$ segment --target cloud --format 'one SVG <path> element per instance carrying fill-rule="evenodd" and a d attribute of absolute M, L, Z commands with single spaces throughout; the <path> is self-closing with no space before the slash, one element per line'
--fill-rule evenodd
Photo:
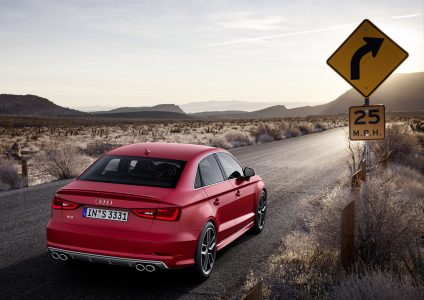
<path fill-rule="evenodd" d="M 402 15 L 396 16 L 392 16 L 391 19 L 397 19 L 412 18 L 420 16 L 421 14 L 416 13 L 414 14 Z"/>
<path fill-rule="evenodd" d="M 293 32 L 281 34 L 265 36 L 253 38 L 247 38 L 234 40 L 218 43 L 216 43 L 205 45 L 205 47 L 216 47 L 236 44 L 245 43 L 255 43 L 266 40 L 273 39 L 295 36 L 314 33 L 335 30 L 343 28 L 350 27 L 354 25 L 353 23 L 349 23 L 349 24 L 340 25 L 329 27 L 317 29 Z"/>
<path fill-rule="evenodd" d="M 256 30 L 260 31 L 277 30 L 282 29 L 281 25 L 283 21 L 283 18 L 274 16 L 271 16 L 263 18 L 246 17 L 234 20 L 227 21 L 218 23 L 219 26 L 226 28 L 237 29 Z"/>

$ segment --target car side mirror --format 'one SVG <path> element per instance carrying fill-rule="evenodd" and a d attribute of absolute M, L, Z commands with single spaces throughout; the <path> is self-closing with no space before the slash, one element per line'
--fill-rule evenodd
<path fill-rule="evenodd" d="M 254 169 L 247 167 L 246 166 L 243 170 L 243 174 L 245 178 L 250 179 L 250 177 L 256 176 L 254 175 L 256 174 L 254 170 Z"/>

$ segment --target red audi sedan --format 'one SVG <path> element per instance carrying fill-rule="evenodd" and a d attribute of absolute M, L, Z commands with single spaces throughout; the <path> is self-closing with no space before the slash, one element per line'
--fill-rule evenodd
<path fill-rule="evenodd" d="M 143 143 L 125 146 L 112 150 L 99 159 L 74 181 L 57 191 L 52 202 L 52 215 L 47 227 L 47 246 L 52 258 L 64 261 L 70 259 L 129 266 L 141 271 L 152 272 L 157 269 L 180 268 L 192 266 L 199 277 L 204 279 L 209 276 L 214 266 L 216 253 L 250 229 L 257 233 L 261 232 L 265 222 L 267 195 L 264 183 L 251 167 L 242 168 L 238 161 L 229 153 L 222 149 L 198 145 L 161 143 Z"/>

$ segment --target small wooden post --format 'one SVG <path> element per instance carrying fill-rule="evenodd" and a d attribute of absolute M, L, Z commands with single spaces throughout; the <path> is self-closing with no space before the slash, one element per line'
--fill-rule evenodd
<path fill-rule="evenodd" d="M 344 208 L 342 212 L 341 225 L 341 263 L 344 269 L 348 271 L 352 265 L 355 259 L 355 221 L 356 217 L 355 204 L 355 199 Z"/>
<path fill-rule="evenodd" d="M 361 181 L 365 181 L 366 179 L 366 165 L 365 161 L 362 161 L 360 167 L 360 179 Z"/>
<path fill-rule="evenodd" d="M 22 157 L 21 161 L 22 171 L 22 176 L 27 178 L 28 176 L 28 169 L 27 158 L 23 157 Z"/>
<path fill-rule="evenodd" d="M 28 164 L 27 159 L 26 157 L 22 157 L 21 160 L 21 171 L 22 177 L 24 177 L 28 185 L 29 180 L 28 169 Z"/>
<path fill-rule="evenodd" d="M 360 169 L 354 174 L 353 175 L 351 179 L 351 188 L 356 189 L 360 188 L 360 181 L 365 181 L 365 175 L 366 173 L 365 164 L 363 161 L 360 165 Z"/>
<path fill-rule="evenodd" d="M 263 300 L 262 281 L 260 281 L 248 292 L 249 293 L 240 299 L 244 300 Z"/>
<path fill-rule="evenodd" d="M 351 179 L 351 187 L 352 189 L 356 189 L 360 188 L 360 174 L 361 170 L 358 171 L 354 174 L 353 175 Z"/>

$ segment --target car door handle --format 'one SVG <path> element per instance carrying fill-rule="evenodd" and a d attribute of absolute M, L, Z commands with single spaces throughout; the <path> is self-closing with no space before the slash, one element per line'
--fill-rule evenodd
<path fill-rule="evenodd" d="M 220 202 L 219 198 L 216 198 L 214 202 L 214 205 L 218 206 L 220 203 Z"/>
<path fill-rule="evenodd" d="M 241 195 L 240 190 L 238 190 L 237 189 L 236 194 L 237 197 Z"/>

